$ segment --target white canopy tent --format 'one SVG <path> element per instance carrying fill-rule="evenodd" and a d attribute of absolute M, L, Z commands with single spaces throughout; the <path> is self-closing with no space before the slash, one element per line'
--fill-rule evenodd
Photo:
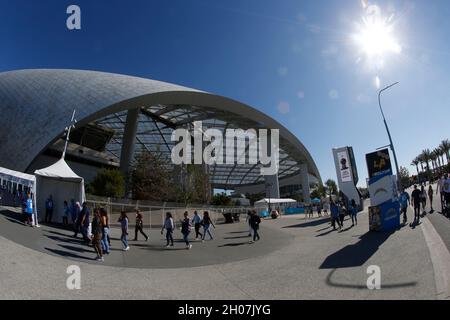
<path fill-rule="evenodd" d="M 10 194 L 19 190 L 19 186 L 26 187 L 31 193 L 33 201 L 33 209 L 36 208 L 36 181 L 35 176 L 16 171 L 0 167 L 0 186 L 3 187 L 4 185 Z M 35 209 L 33 216 L 33 224 L 38 225 L 37 213 Z"/>
<path fill-rule="evenodd" d="M 38 191 L 37 196 L 37 206 L 38 212 L 45 213 L 45 203 L 49 196 L 52 195 L 54 205 L 53 210 L 53 221 L 58 222 L 62 221 L 63 213 L 63 204 L 65 200 L 70 204 L 71 198 L 82 203 L 85 201 L 84 179 L 73 172 L 64 159 L 60 159 L 59 161 L 49 167 L 35 171 L 36 181 L 36 186 Z"/>
<path fill-rule="evenodd" d="M 269 204 L 284 204 L 293 203 L 297 203 L 297 201 L 293 199 L 288 199 L 290 198 L 285 199 L 265 198 L 256 202 L 255 201 L 255 206 L 265 206 Z"/>

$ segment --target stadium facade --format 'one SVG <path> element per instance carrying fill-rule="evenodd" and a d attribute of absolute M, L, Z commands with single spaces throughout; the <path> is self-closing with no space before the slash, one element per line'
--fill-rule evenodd
<path fill-rule="evenodd" d="M 92 71 L 77 70 L 35 69 L 0 73 L 0 167 L 31 173 L 35 170 L 52 164 L 60 157 L 64 146 L 64 131 L 70 120 L 73 110 L 77 111 L 77 125 L 71 136 L 66 158 L 75 172 L 89 181 L 94 177 L 98 169 L 104 167 L 116 167 L 127 173 L 135 152 L 143 148 L 151 152 L 159 152 L 165 155 L 169 164 L 171 151 L 175 143 L 171 141 L 172 132 L 179 128 L 191 129 L 195 121 L 202 121 L 204 129 L 213 128 L 223 131 L 230 129 L 279 129 L 280 143 L 280 158 L 278 175 L 263 177 L 260 173 L 260 164 L 216 164 L 207 168 L 210 175 L 211 188 L 233 190 L 239 193 L 264 193 L 273 198 L 290 196 L 299 192 L 305 200 L 309 199 L 311 183 L 322 183 L 319 171 L 309 152 L 295 136 L 275 120 L 254 108 L 228 98 L 164 82 L 123 75 Z M 237 151 L 236 157 L 246 152 L 244 148 Z"/>

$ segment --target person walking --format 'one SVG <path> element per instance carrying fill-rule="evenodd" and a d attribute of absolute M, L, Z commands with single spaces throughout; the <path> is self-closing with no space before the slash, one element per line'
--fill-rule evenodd
<path fill-rule="evenodd" d="M 88 207 L 86 202 L 84 202 L 82 206 L 82 209 L 80 215 L 80 230 L 82 235 L 85 242 L 88 243 L 90 242 L 89 232 L 90 220 L 90 210 Z"/>
<path fill-rule="evenodd" d="M 165 220 L 161 231 L 161 235 L 162 235 L 165 228 L 166 232 L 166 238 L 167 244 L 166 242 L 166 247 L 173 247 L 174 245 L 173 234 L 174 226 L 175 228 L 174 223 L 172 215 L 169 211 L 168 213 L 167 211 Z"/>
<path fill-rule="evenodd" d="M 100 211 L 101 222 L 102 230 L 102 236 L 101 241 L 103 253 L 108 255 L 110 252 L 109 229 L 110 230 L 109 222 L 109 218 L 107 212 L 104 208 L 101 208 Z"/>
<path fill-rule="evenodd" d="M 403 215 L 403 223 L 406 224 L 407 222 L 407 213 L 408 207 L 410 204 L 410 197 L 408 193 L 403 189 L 400 195 L 400 202 L 401 212 Z"/>
<path fill-rule="evenodd" d="M 46 210 L 45 217 L 45 223 L 52 223 L 53 209 L 54 207 L 52 195 L 51 194 L 47 200 L 46 199 L 45 206 Z"/>
<path fill-rule="evenodd" d="M 249 230 L 248 231 L 248 237 L 252 237 L 252 228 L 250 224 L 250 219 L 252 215 L 252 211 L 250 210 L 248 210 L 247 213 L 246 222 L 248 225 Z"/>
<path fill-rule="evenodd" d="M 350 213 L 352 221 L 352 227 L 358 224 L 357 217 L 357 212 L 356 203 L 354 199 L 352 199 L 349 208 Z"/>
<path fill-rule="evenodd" d="M 414 189 L 411 195 L 412 203 L 413 208 L 414 206 L 414 224 L 419 224 L 420 222 L 420 214 L 421 196 L 421 192 L 417 187 L 417 185 L 414 185 Z"/>
<path fill-rule="evenodd" d="M 129 220 L 127 215 L 125 211 L 122 211 L 118 221 L 121 225 L 121 238 L 120 238 L 123 244 L 123 251 L 129 251 L 130 248 L 128 242 L 128 232 Z"/>
<path fill-rule="evenodd" d="M 208 211 L 204 211 L 202 222 L 204 231 L 202 239 L 202 242 L 204 242 L 207 233 L 209 236 L 211 241 L 212 239 L 213 241 L 213 237 L 210 231 L 210 227 L 213 226 L 215 229 L 215 226 L 210 217 Z"/>
<path fill-rule="evenodd" d="M 192 222 L 194 225 L 196 236 L 196 240 L 200 239 L 202 238 L 202 234 L 200 231 L 202 220 L 202 219 L 196 210 L 195 212 L 194 210 L 194 216 L 192 220 Z"/>
<path fill-rule="evenodd" d="M 33 211 L 34 213 L 33 206 L 33 202 L 32 198 L 30 194 L 28 194 L 27 197 L 25 210 L 26 218 L 25 225 L 28 224 L 29 224 L 29 226 L 33 227 Z M 37 224 L 37 221 L 36 222 Z"/>
<path fill-rule="evenodd" d="M 433 199 L 434 191 L 431 184 L 429 186 L 428 192 L 428 196 L 430 203 L 430 212 L 429 212 L 430 214 L 434 213 L 433 204 Z"/>
<path fill-rule="evenodd" d="M 100 213 L 99 209 L 95 208 L 97 209 L 94 209 L 94 215 L 92 221 L 92 243 L 95 250 L 97 254 L 96 260 L 102 262 L 104 261 L 103 254 L 102 246 L 101 242 L 103 235 L 102 225 Z"/>
<path fill-rule="evenodd" d="M 135 236 L 133 241 L 138 241 L 138 232 L 139 232 L 145 237 L 145 241 L 148 241 L 149 237 L 147 235 L 143 230 L 144 225 L 143 222 L 143 215 L 141 214 L 139 209 L 136 209 L 136 217 L 135 232 Z"/>
<path fill-rule="evenodd" d="M 341 227 L 342 229 L 343 227 L 343 225 L 346 213 L 347 213 L 347 208 L 345 207 L 343 202 L 340 202 L 338 205 L 339 215 L 339 219 Z"/>
<path fill-rule="evenodd" d="M 422 216 L 425 216 L 426 212 L 426 207 L 427 193 L 426 193 L 424 185 L 421 186 L 420 195 L 420 200 L 422 208 Z"/>
<path fill-rule="evenodd" d="M 339 218 L 339 209 L 337 205 L 333 200 L 330 204 L 330 211 L 332 224 L 333 230 L 336 230 L 336 223 L 340 231 L 342 229 Z"/>
<path fill-rule="evenodd" d="M 442 211 L 445 216 L 450 217 L 450 174 L 448 174 L 448 177 L 444 180 L 442 190 L 443 188 L 444 198 L 444 208 Z"/>
<path fill-rule="evenodd" d="M 440 194 L 441 208 L 441 213 L 443 213 L 445 205 L 445 201 L 444 184 L 446 180 L 445 174 L 444 176 L 443 176 L 439 179 L 437 184 L 436 195 Z"/>
<path fill-rule="evenodd" d="M 183 237 L 184 242 L 185 240 L 186 245 L 186 249 L 188 249 L 188 250 L 192 248 L 192 246 L 189 241 L 189 235 L 191 231 L 191 226 L 192 228 L 191 222 L 188 216 L 188 212 L 186 211 L 184 214 L 184 218 L 185 219 L 181 220 L 181 230 Z"/>
<path fill-rule="evenodd" d="M 257 213 L 256 210 L 253 210 L 250 219 L 250 224 L 253 231 L 253 240 L 250 241 L 250 243 L 253 243 L 260 240 L 260 236 L 258 230 L 259 230 L 259 226 L 261 222 L 261 218 L 260 217 Z"/>
<path fill-rule="evenodd" d="M 67 226 L 68 224 L 70 213 L 70 209 L 67 201 L 64 201 L 63 206 L 63 214 L 62 221 L 64 226 Z"/>

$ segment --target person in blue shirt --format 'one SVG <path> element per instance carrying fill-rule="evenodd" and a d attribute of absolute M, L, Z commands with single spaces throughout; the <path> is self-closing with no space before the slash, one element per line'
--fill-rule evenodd
<path fill-rule="evenodd" d="M 406 224 L 407 222 L 407 213 L 408 207 L 410 204 L 410 197 L 408 193 L 407 193 L 403 188 L 399 198 L 400 202 L 401 213 L 403 214 L 403 223 Z"/>
<path fill-rule="evenodd" d="M 66 226 L 68 225 L 68 221 L 70 213 L 70 208 L 67 201 L 64 201 L 63 206 L 63 218 L 62 216 L 63 225 Z"/>
<path fill-rule="evenodd" d="M 26 219 L 27 219 L 25 224 L 29 224 L 32 228 L 33 224 L 32 222 L 33 208 L 33 202 L 32 198 L 30 194 L 27 195 L 27 196 L 25 212 L 26 214 Z"/>
<path fill-rule="evenodd" d="M 128 244 L 128 232 L 129 220 L 127 215 L 125 211 L 122 211 L 120 217 L 118 221 L 121 225 L 121 229 L 122 233 L 121 236 L 121 240 L 124 246 L 123 251 L 128 251 L 130 248 Z"/>
<path fill-rule="evenodd" d="M 196 210 L 195 212 L 194 210 L 194 216 L 192 220 L 192 222 L 194 225 L 196 236 L 196 240 L 198 240 L 200 236 L 200 239 L 203 237 L 202 232 L 201 234 L 200 230 L 202 223 L 202 219 Z"/>
<path fill-rule="evenodd" d="M 332 201 L 330 205 L 331 216 L 332 222 L 333 230 L 336 230 L 336 222 L 340 231 L 341 230 L 341 226 L 339 216 L 339 207 Z"/>
<path fill-rule="evenodd" d="M 52 196 L 51 194 L 48 199 L 46 201 L 45 206 L 46 210 L 45 217 L 45 223 L 52 223 L 53 208 L 54 208 Z"/>

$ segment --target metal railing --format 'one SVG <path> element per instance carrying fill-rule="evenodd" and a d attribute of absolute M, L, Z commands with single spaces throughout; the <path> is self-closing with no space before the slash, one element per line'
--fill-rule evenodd
<path fill-rule="evenodd" d="M 245 214 L 250 207 L 222 207 L 194 205 L 190 206 L 180 206 L 176 207 L 172 205 L 166 206 L 165 204 L 159 205 L 151 205 L 141 204 L 139 201 L 126 203 L 124 202 L 114 202 L 109 199 L 102 200 L 96 199 L 86 199 L 87 203 L 90 208 L 106 208 L 111 226 L 119 226 L 118 220 L 122 211 L 127 212 L 130 224 L 131 226 L 134 222 L 135 217 L 134 214 L 136 209 L 139 209 L 144 218 L 144 228 L 161 228 L 164 222 L 166 212 L 171 212 L 176 227 L 179 227 L 184 214 L 187 210 L 191 219 L 194 214 L 196 210 L 201 217 L 204 211 L 208 211 L 212 221 L 215 223 L 225 221 L 223 214 L 226 213 L 236 213 Z"/>

